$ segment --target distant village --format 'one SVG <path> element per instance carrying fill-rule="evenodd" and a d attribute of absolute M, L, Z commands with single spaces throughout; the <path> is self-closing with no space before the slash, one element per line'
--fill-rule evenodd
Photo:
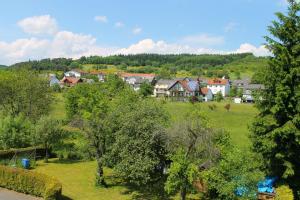
<path fill-rule="evenodd" d="M 201 78 L 191 78 L 187 77 L 183 78 L 165 79 L 160 79 L 154 74 L 130 73 L 116 73 L 120 78 L 132 87 L 134 91 L 139 91 L 142 84 L 147 83 L 153 87 L 153 97 L 169 99 L 173 101 L 189 101 L 193 99 L 196 101 L 202 101 L 207 102 L 216 100 L 217 95 L 223 99 L 230 97 L 234 103 L 253 103 L 255 100 L 254 93 L 265 88 L 260 84 L 255 84 L 251 83 L 250 79 L 235 80 L 231 80 L 224 78 L 213 78 L 209 79 Z M 79 70 L 73 70 L 64 73 L 64 76 L 60 81 L 55 74 L 50 74 L 50 86 L 58 86 L 61 88 L 74 86 L 81 83 L 94 83 L 95 79 L 83 78 L 91 76 L 97 77 L 96 81 L 103 82 L 106 80 L 107 74 L 102 72 L 86 72 Z M 235 90 L 234 94 L 231 90 Z"/>

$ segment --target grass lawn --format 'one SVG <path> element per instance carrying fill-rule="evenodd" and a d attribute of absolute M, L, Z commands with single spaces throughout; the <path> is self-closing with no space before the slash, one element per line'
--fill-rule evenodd
<path fill-rule="evenodd" d="M 229 132 L 234 143 L 241 147 L 247 147 L 250 145 L 248 124 L 249 126 L 257 113 L 257 111 L 252 104 L 237 104 L 231 103 L 231 107 L 228 113 L 224 107 L 227 103 L 222 103 L 210 102 L 208 103 L 200 103 L 200 107 L 207 115 L 211 121 L 214 127 L 222 128 Z M 166 108 L 169 112 L 173 121 L 181 120 L 188 111 L 194 107 L 191 103 L 175 102 L 170 102 L 166 104 Z M 214 104 L 218 107 L 213 111 L 208 108 L 209 104 Z"/>
<path fill-rule="evenodd" d="M 41 161 L 38 162 L 38 165 L 35 171 L 49 175 L 54 177 L 61 181 L 63 186 L 63 194 L 66 200 L 69 199 L 92 200 L 123 200 L 130 199 L 130 195 L 127 188 L 115 178 L 113 176 L 112 170 L 105 168 L 104 172 L 108 183 L 108 188 L 96 187 L 95 184 L 96 161 L 82 162 L 75 162 L 71 163 L 65 162 L 59 163 L 55 159 L 46 164 Z"/>

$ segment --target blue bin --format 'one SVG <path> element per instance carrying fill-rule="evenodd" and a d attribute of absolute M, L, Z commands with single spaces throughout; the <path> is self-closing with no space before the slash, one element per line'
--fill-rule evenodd
<path fill-rule="evenodd" d="M 25 158 L 23 159 L 22 160 L 22 167 L 25 169 L 29 169 L 30 167 L 30 160 Z"/>

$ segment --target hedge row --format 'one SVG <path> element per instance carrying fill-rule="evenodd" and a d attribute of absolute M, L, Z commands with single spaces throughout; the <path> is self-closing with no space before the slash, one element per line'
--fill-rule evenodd
<path fill-rule="evenodd" d="M 28 194 L 35 196 L 42 197 L 46 200 L 56 200 L 61 199 L 62 186 L 59 181 L 46 175 L 18 168 L 13 168 L 5 166 L 0 166 L 0 187 L 6 188 L 12 190 L 23 193 Z"/>
<path fill-rule="evenodd" d="M 30 147 L 26 148 L 16 149 L 4 150 L 0 150 L 0 159 L 12 159 L 15 154 L 20 155 L 29 154 L 33 152 L 34 151 L 36 151 L 36 157 L 39 158 L 44 158 L 45 156 L 45 149 L 41 147 Z"/>

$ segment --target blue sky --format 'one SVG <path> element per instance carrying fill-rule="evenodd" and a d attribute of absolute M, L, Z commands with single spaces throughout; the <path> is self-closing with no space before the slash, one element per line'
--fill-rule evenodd
<path fill-rule="evenodd" d="M 268 53 L 262 46 L 264 42 L 263 36 L 267 34 L 267 26 L 275 19 L 274 12 L 285 11 L 287 5 L 285 0 L 163 0 L 130 0 L 126 1 L 118 0 L 103 1 L 99 0 L 30 0 L 23 1 L 19 0 L 6 0 L 1 2 L 0 27 L 0 63 L 8 64 L 29 59 L 39 59 L 45 57 L 79 57 L 83 55 L 107 55 L 119 53 L 127 54 L 132 53 L 207 53 L 252 52 L 258 55 L 264 55 Z"/>

